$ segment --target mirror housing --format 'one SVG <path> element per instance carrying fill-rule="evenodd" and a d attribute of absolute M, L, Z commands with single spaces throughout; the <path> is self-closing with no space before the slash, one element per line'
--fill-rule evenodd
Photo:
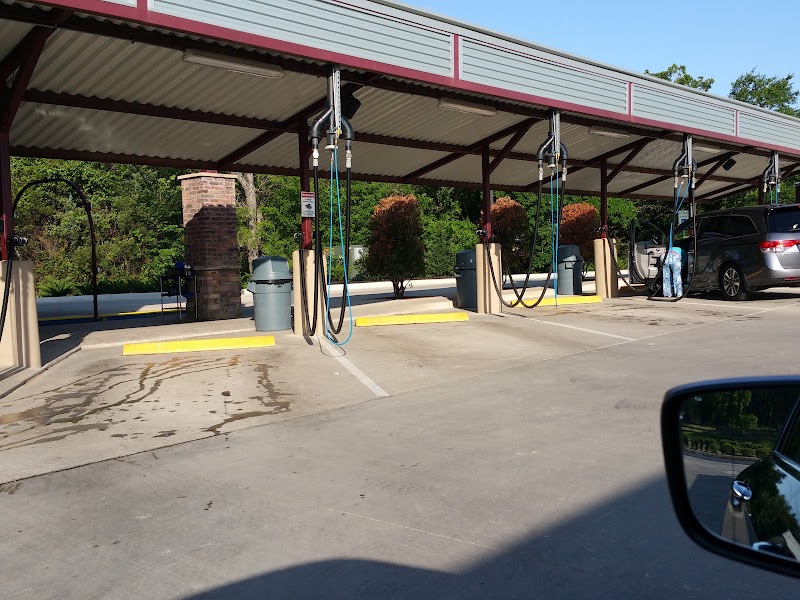
<path fill-rule="evenodd" d="M 684 461 L 686 455 L 682 430 L 683 408 L 687 401 L 708 396 L 745 390 L 758 392 L 800 390 L 800 376 L 787 377 L 742 378 L 702 382 L 682 386 L 669 390 L 665 395 L 661 413 L 662 448 L 664 456 L 667 480 L 674 509 L 680 525 L 692 540 L 705 549 L 733 560 L 774 572 L 794 577 L 800 577 L 800 562 L 779 555 L 769 540 L 759 541 L 748 546 L 722 537 L 701 523 L 691 505 Z M 730 503 L 746 510 L 750 501 L 759 491 L 751 489 L 749 483 L 732 476 L 730 487 Z M 800 400 L 792 411 L 793 419 L 800 411 Z"/>

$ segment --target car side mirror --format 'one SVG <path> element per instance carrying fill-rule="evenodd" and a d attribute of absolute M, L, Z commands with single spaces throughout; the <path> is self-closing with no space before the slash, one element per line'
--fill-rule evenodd
<path fill-rule="evenodd" d="M 692 540 L 707 550 L 753 566 L 800 578 L 800 377 L 769 377 L 703 382 L 679 387 L 666 392 L 661 414 L 662 445 L 670 494 L 679 523 Z"/>

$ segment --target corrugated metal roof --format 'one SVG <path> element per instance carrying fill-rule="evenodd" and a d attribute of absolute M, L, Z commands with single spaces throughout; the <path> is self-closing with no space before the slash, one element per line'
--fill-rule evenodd
<path fill-rule="evenodd" d="M 94 35 L 60 30 L 50 38 L 34 73 L 30 87 L 34 89 L 212 112 L 283 121 L 301 108 L 326 94 L 326 80 L 289 71 L 284 78 L 270 79 L 232 72 L 225 69 L 184 63 L 180 51 Z"/>
<path fill-rule="evenodd" d="M 24 103 L 14 123 L 11 133 L 12 143 L 18 146 L 77 150 L 195 160 L 218 160 L 262 132 L 240 128 L 149 117 L 137 116 L 100 111 Z"/>
<path fill-rule="evenodd" d="M 289 71 L 282 79 L 266 79 L 182 62 L 182 51 L 59 28 L 49 39 L 30 87 L 39 90 L 262 119 L 283 120 L 325 95 L 325 79 Z M 12 129 L 13 146 L 67 149 L 215 162 L 262 133 L 251 129 L 25 103 Z M 360 174 L 400 178 L 448 154 L 444 152 L 359 142 L 358 135 L 363 133 L 467 147 L 528 117 L 503 111 L 492 117 L 439 110 L 437 95 L 414 95 L 368 87 L 355 93 L 363 105 L 353 121 L 356 132 L 354 171 Z M 585 161 L 638 140 L 636 135 L 618 139 L 591 134 L 588 126 L 563 122 L 561 134 L 573 161 Z M 296 134 L 284 134 L 239 162 L 256 167 L 298 168 L 298 146 Z M 678 141 L 654 140 L 638 155 L 629 166 L 670 171 L 681 147 Z M 469 154 L 423 177 L 475 184 L 481 181 L 481 157 Z M 534 162 L 506 159 L 492 175 L 492 187 L 530 185 L 536 178 Z M 760 175 L 766 165 L 766 157 L 738 154 L 736 167 L 727 172 L 720 170 L 714 175 L 747 179 Z M 30 25 L 0 20 L 0 59 L 29 31 Z M 533 155 L 548 134 L 548 122 L 542 121 L 534 125 L 513 151 Z M 599 191 L 600 171 L 594 167 L 572 172 L 567 189 Z M 621 172 L 609 186 L 612 194 L 655 179 L 654 174 Z M 672 196 L 672 178 L 641 191 L 642 195 Z M 707 181 L 700 193 L 709 193 L 730 183 Z M 723 149 L 716 153 L 696 153 L 699 161 L 726 153 Z M 496 151 L 504 147 L 511 134 L 491 144 Z M 610 159 L 610 168 L 626 157 L 624 152 Z M 201 38 L 163 30 L 178 38 Z M 508 109 L 528 105 L 507 100 Z M 582 123 L 603 121 L 590 117 L 582 117 Z M 0 4 L 27 5 L 9 0 L 0 0 Z M 435 87 L 424 84 L 427 94 Z M 105 20 L 87 14 L 86 19 Z M 479 94 L 471 100 L 481 102 Z M 713 142 L 695 144 L 713 146 Z"/>
<path fill-rule="evenodd" d="M 363 103 L 352 123 L 357 132 L 380 134 L 417 140 L 445 142 L 461 145 L 470 145 L 508 126 L 523 121 L 525 117 L 502 112 L 492 117 L 461 113 L 438 108 L 438 99 L 424 96 L 416 96 L 372 88 L 365 88 L 354 94 Z"/>
<path fill-rule="evenodd" d="M 242 159 L 238 164 L 246 165 L 267 166 L 285 168 L 299 168 L 299 147 L 297 135 L 286 133 L 281 135 L 266 145 Z"/>
<path fill-rule="evenodd" d="M 0 59 L 8 54 L 25 36 L 32 28 L 32 26 L 22 23 L 0 20 Z"/>
<path fill-rule="evenodd" d="M 353 168 L 359 173 L 387 176 L 404 176 L 443 157 L 447 153 L 425 150 L 418 150 L 406 148 L 400 148 L 364 143 L 354 145 Z M 341 163 L 339 167 L 345 167 Z"/>
<path fill-rule="evenodd" d="M 479 183 L 481 180 L 481 156 L 477 155 L 467 155 L 426 175 L 425 178 L 437 180 L 460 182 Z"/>

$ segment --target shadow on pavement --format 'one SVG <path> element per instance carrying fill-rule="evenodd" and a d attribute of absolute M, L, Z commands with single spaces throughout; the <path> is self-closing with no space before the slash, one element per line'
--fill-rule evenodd
<path fill-rule="evenodd" d="M 683 533 L 674 517 L 664 481 L 658 478 L 619 496 L 594 504 L 590 510 L 532 535 L 516 545 L 457 572 L 447 572 L 375 561 L 345 558 L 308 563 L 267 573 L 186 597 L 198 600 L 226 599 L 337 598 L 593 598 L 701 598 L 760 597 L 767 588 L 771 597 L 791 597 L 797 591 L 794 581 L 714 556 L 694 546 Z"/>

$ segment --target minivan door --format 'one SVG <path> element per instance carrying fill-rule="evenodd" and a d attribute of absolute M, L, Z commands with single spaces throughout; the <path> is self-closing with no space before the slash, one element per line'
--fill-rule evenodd
<path fill-rule="evenodd" d="M 729 214 L 699 218 L 697 237 L 696 254 L 694 258 L 696 262 L 695 272 L 692 287 L 702 289 L 717 289 L 719 284 L 717 269 L 718 258 L 722 255 L 723 250 L 722 245 L 727 237 L 727 226 Z"/>
<path fill-rule="evenodd" d="M 646 221 L 638 221 L 634 219 L 630 225 L 628 259 L 630 283 L 634 284 L 651 283 L 657 276 L 660 262 L 666 251 L 666 237 L 663 231 L 655 225 Z"/>

